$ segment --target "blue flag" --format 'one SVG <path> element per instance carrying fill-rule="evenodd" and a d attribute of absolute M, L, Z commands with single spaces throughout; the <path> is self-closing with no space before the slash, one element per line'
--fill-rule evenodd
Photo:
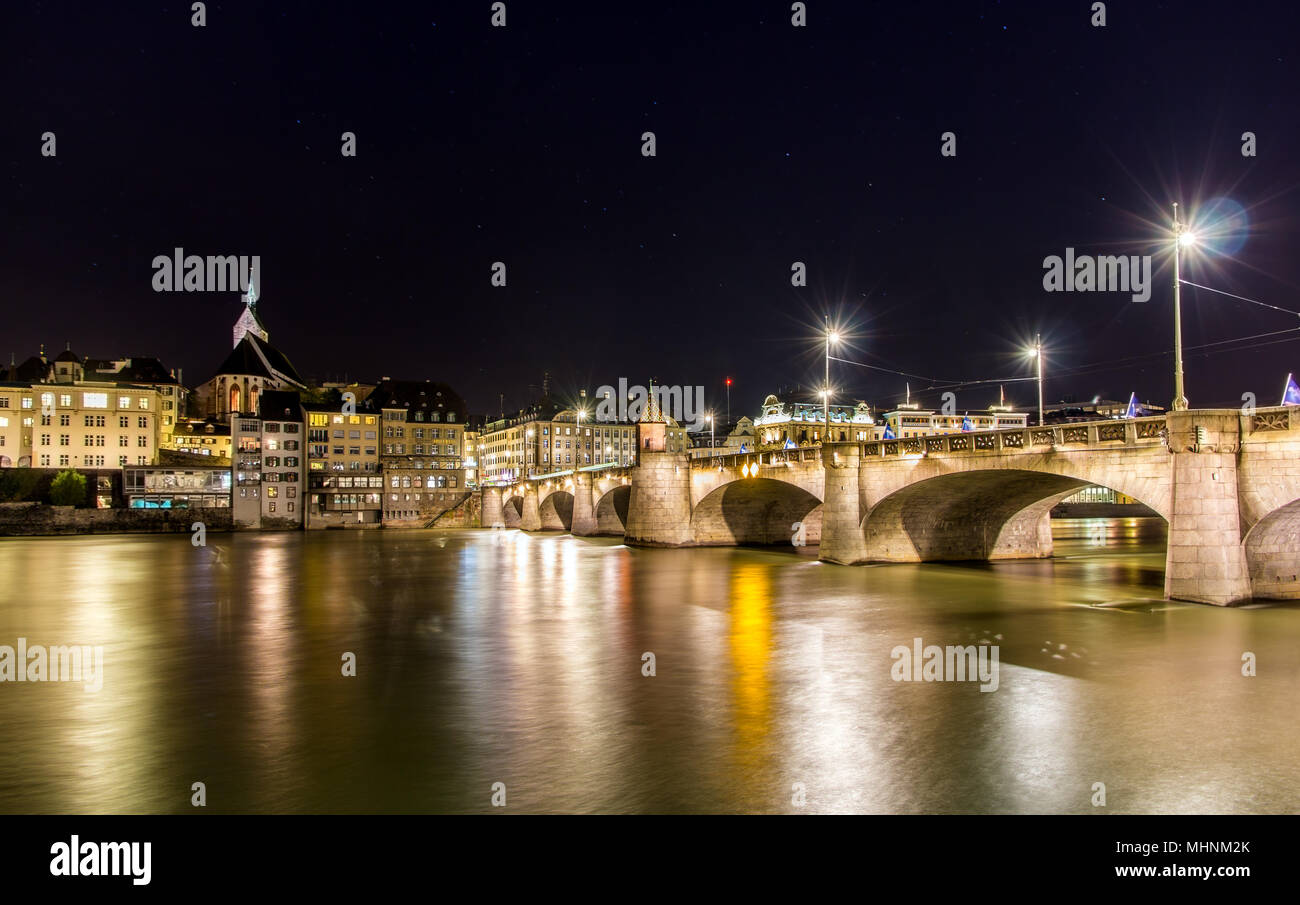
<path fill-rule="evenodd" d="M 1139 408 L 1135 392 L 1132 392 L 1124 418 L 1135 418 L 1139 416 Z"/>
<path fill-rule="evenodd" d="M 791 439 L 787 438 L 783 448 L 787 450 L 795 448 L 797 447 Z"/>
<path fill-rule="evenodd" d="M 1300 386 L 1298 386 L 1293 374 L 1288 374 L 1287 382 L 1281 403 L 1282 406 L 1291 405 L 1300 405 Z"/>
<path fill-rule="evenodd" d="M 961 430 L 965 432 L 973 431 L 973 425 L 969 416 L 965 416 L 962 423 Z"/>
<path fill-rule="evenodd" d="M 882 439 L 889 440 L 897 439 L 896 438 L 891 426 L 887 421 Z"/>
<path fill-rule="evenodd" d="M 739 449 L 740 453 L 746 453 L 748 452 L 746 444 L 742 443 Z"/>

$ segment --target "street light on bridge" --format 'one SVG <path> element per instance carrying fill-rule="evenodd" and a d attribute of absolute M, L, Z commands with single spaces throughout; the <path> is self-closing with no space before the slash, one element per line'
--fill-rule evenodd
<path fill-rule="evenodd" d="M 1172 405 L 1173 411 L 1183 411 L 1188 409 L 1189 404 L 1184 391 L 1181 326 L 1180 270 L 1182 248 L 1193 246 L 1196 242 L 1196 236 L 1178 217 L 1178 203 L 1173 203 L 1174 213 L 1173 229 L 1174 239 L 1174 285 L 1175 381 L 1174 399 Z"/>
<path fill-rule="evenodd" d="M 1039 427 L 1043 426 L 1044 420 L 1043 387 L 1043 362 L 1044 356 L 1041 341 L 1041 334 L 1036 334 L 1034 347 L 1026 351 L 1029 356 L 1036 359 L 1037 369 L 1037 378 Z"/>
<path fill-rule="evenodd" d="M 838 344 L 840 338 L 838 333 L 832 330 L 829 321 L 829 317 L 827 314 L 825 324 L 825 381 L 822 393 L 824 404 L 824 416 L 823 443 L 828 442 L 830 437 L 829 403 L 830 397 L 829 365 L 830 361 L 830 351 L 832 343 Z"/>

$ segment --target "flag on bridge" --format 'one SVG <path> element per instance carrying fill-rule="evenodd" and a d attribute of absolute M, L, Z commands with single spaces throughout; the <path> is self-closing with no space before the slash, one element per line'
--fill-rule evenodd
<path fill-rule="evenodd" d="M 1139 417 L 1139 408 L 1135 391 L 1132 394 L 1124 417 L 1129 419 Z"/>
<path fill-rule="evenodd" d="M 896 439 L 896 437 L 891 426 L 887 421 L 883 437 L 884 440 L 891 440 Z"/>
<path fill-rule="evenodd" d="M 746 453 L 748 452 L 746 444 L 742 443 L 739 450 L 740 453 Z"/>
<path fill-rule="evenodd" d="M 783 449 L 787 450 L 796 448 L 796 445 L 791 439 L 787 438 L 783 447 Z"/>
<path fill-rule="evenodd" d="M 962 423 L 961 430 L 964 432 L 969 432 L 974 430 L 973 425 L 969 416 L 965 416 Z"/>
<path fill-rule="evenodd" d="M 1289 405 L 1300 405 L 1300 386 L 1298 386 L 1293 374 L 1288 374 L 1287 382 L 1282 399 L 1280 404 L 1284 406 Z"/>

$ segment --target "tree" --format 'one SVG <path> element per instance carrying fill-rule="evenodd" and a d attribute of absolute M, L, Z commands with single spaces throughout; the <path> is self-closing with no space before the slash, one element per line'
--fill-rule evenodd
<path fill-rule="evenodd" d="M 86 497 L 86 477 L 79 472 L 69 469 L 61 472 L 52 480 L 50 487 L 50 500 L 55 505 L 83 505 Z"/>

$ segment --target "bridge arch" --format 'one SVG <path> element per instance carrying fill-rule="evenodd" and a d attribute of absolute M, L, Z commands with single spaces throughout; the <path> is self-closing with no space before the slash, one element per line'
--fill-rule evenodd
<path fill-rule="evenodd" d="M 503 514 L 503 522 L 506 528 L 519 528 L 521 524 L 523 503 L 523 496 L 514 495 L 506 498 L 503 502 L 502 508 Z"/>
<path fill-rule="evenodd" d="M 862 521 L 868 560 L 886 562 L 989 560 L 1051 556 L 1052 549 L 1050 511 L 1058 503 L 1088 484 L 1108 485 L 1102 480 L 1024 469 L 998 468 L 945 473 L 918 480 L 890 493 L 871 507 Z"/>
<path fill-rule="evenodd" d="M 790 544 L 794 535 L 792 524 L 803 522 L 805 544 L 818 544 L 821 536 L 822 502 L 818 497 L 793 483 L 767 478 L 748 478 L 725 483 L 706 494 L 695 506 L 691 518 L 691 532 L 694 544 L 701 545 L 774 545 Z"/>
<path fill-rule="evenodd" d="M 1245 552 L 1253 596 L 1276 599 L 1300 599 L 1300 498 L 1274 510 L 1259 520 L 1248 532 L 1244 540 Z"/>
<path fill-rule="evenodd" d="M 596 535 L 623 536 L 626 529 L 627 517 L 631 494 L 631 489 L 629 485 L 618 484 L 602 495 L 597 502 L 595 512 L 597 525 Z"/>
<path fill-rule="evenodd" d="M 574 499 L 572 494 L 566 490 L 558 489 L 553 491 L 540 501 L 539 512 L 542 530 L 556 530 L 567 531 L 572 529 L 572 516 Z"/>

